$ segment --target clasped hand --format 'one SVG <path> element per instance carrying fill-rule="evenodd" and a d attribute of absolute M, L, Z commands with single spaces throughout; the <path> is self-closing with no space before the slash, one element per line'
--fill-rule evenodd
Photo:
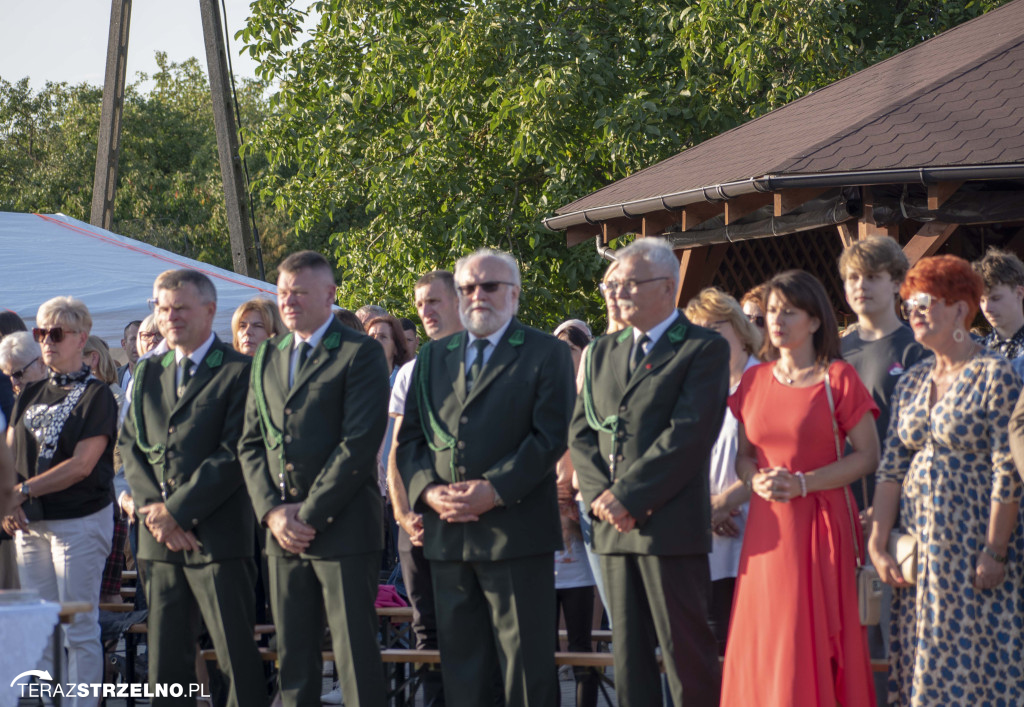
<path fill-rule="evenodd" d="M 496 496 L 494 488 L 489 481 L 477 479 L 449 484 L 436 484 L 428 488 L 424 494 L 424 501 L 438 513 L 441 519 L 450 523 L 475 522 L 480 516 L 494 508 L 496 504 Z"/>
<path fill-rule="evenodd" d="M 152 503 L 140 508 L 139 512 L 144 516 L 146 527 L 157 541 L 163 544 L 172 551 L 200 551 L 200 546 L 196 537 L 191 531 L 186 531 L 181 528 L 166 508 L 165 503 Z"/>
<path fill-rule="evenodd" d="M 636 527 L 636 520 L 609 489 L 605 489 L 591 504 L 591 511 L 595 517 L 612 525 L 621 533 L 626 533 Z"/>
<path fill-rule="evenodd" d="M 296 554 L 300 554 L 305 551 L 316 536 L 316 530 L 311 526 L 297 518 L 301 503 L 286 503 L 275 507 L 265 515 L 263 521 L 279 544 L 284 550 Z"/>
<path fill-rule="evenodd" d="M 780 467 L 761 469 L 751 480 L 752 491 L 766 501 L 787 502 L 800 494 L 800 483 L 788 469 Z"/>

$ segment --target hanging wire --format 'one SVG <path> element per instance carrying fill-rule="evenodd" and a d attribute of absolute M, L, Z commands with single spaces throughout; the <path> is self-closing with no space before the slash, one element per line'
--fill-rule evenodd
<path fill-rule="evenodd" d="M 240 144 L 242 140 L 242 126 L 232 61 L 232 53 L 230 47 L 230 33 L 228 29 L 228 25 L 225 0 L 221 0 L 222 14 L 222 30 L 224 35 L 225 51 L 227 58 L 236 126 Z M 250 178 L 247 165 L 247 161 L 243 153 L 241 157 L 246 193 L 249 203 L 249 212 L 252 228 L 259 279 L 263 280 L 265 276 L 265 270 L 259 233 L 255 218 L 254 202 L 252 197 L 250 185 Z"/>

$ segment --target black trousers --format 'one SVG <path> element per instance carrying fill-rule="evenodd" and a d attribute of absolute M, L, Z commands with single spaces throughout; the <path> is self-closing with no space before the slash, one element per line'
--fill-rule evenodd
<path fill-rule="evenodd" d="M 675 707 L 718 707 L 720 694 L 721 674 L 715 638 L 708 624 L 708 600 L 710 593 L 710 573 L 706 555 L 662 556 L 624 554 L 601 556 L 601 566 L 609 599 L 613 628 L 613 649 L 616 671 L 616 693 L 620 707 L 648 707 L 662 703 L 660 673 L 655 654 L 656 645 L 661 647 L 671 696 Z"/>
<path fill-rule="evenodd" d="M 553 552 L 540 555 L 504 560 L 475 562 L 431 561 L 438 622 L 440 651 L 444 657 L 442 666 L 447 704 L 456 707 L 480 707 L 494 703 L 494 672 L 500 669 L 506 705 L 518 707 L 554 707 L 557 703 L 558 685 L 552 648 L 558 635 L 551 619 L 555 610 L 554 569 Z"/>
<path fill-rule="evenodd" d="M 197 681 L 195 673 L 195 650 L 200 614 L 205 624 L 218 656 L 218 667 L 225 677 L 228 707 L 260 707 L 268 703 L 263 677 L 263 668 L 253 637 L 253 588 L 255 569 L 250 558 L 239 558 L 197 566 L 190 566 L 159 561 L 141 560 L 139 564 L 145 567 L 149 610 L 148 627 L 149 683 L 178 683 L 186 686 Z M 153 698 L 153 706 L 193 705 L 196 696 L 178 698 Z"/>
<path fill-rule="evenodd" d="M 269 557 L 272 606 L 278 639 L 280 693 L 285 707 L 319 707 L 322 675 L 321 640 L 323 633 L 325 607 L 344 703 L 350 707 L 384 707 L 386 700 L 383 668 L 378 640 L 378 625 L 374 604 L 376 600 L 380 552 L 371 552 L 326 559 L 304 559 L 293 555 Z"/>
<path fill-rule="evenodd" d="M 724 656 L 725 652 L 732 606 L 736 582 L 736 577 L 728 577 L 711 582 L 711 595 L 709 605 L 709 622 L 718 644 L 719 656 Z"/>

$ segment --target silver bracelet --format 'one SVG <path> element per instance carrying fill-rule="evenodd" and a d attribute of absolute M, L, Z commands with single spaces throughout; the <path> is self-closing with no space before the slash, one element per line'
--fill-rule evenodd
<path fill-rule="evenodd" d="M 803 472 L 797 471 L 795 474 L 799 481 L 801 489 L 801 497 L 806 497 L 807 493 L 807 489 L 805 476 Z"/>

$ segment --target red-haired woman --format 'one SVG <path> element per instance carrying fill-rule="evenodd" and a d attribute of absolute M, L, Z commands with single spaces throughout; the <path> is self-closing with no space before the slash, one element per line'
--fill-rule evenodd
<path fill-rule="evenodd" d="M 847 485 L 876 469 L 880 447 L 873 419 L 879 410 L 852 366 L 840 360 L 837 323 L 822 284 L 808 273 L 794 269 L 777 275 L 767 284 L 766 335 L 761 357 L 770 362 L 747 369 L 728 405 L 740 424 L 735 471 L 752 490 L 725 656 L 721 705 L 732 707 L 825 707 L 871 707 L 876 704 L 864 628 L 860 624 L 857 605 L 855 549 L 865 547 Z M 831 399 L 841 448 L 847 440 L 854 450 L 838 460 Z"/>
<path fill-rule="evenodd" d="M 1010 453 L 1007 424 L 1022 385 L 1010 362 L 973 341 L 967 331 L 978 310 L 984 284 L 967 262 L 953 255 L 921 259 L 909 272 L 900 290 L 916 340 L 935 354 L 904 373 L 893 394 L 891 420 L 878 473 L 869 551 L 882 579 L 895 588 L 893 603 L 894 631 L 890 658 L 889 703 L 918 706 L 965 704 L 1024 704 L 1024 676 L 1020 670 L 1024 647 L 1024 579 L 1020 563 L 1024 550 L 1020 508 L 1022 486 Z M 916 587 L 908 585 L 885 545 L 902 505 L 901 523 L 918 542 Z"/>

